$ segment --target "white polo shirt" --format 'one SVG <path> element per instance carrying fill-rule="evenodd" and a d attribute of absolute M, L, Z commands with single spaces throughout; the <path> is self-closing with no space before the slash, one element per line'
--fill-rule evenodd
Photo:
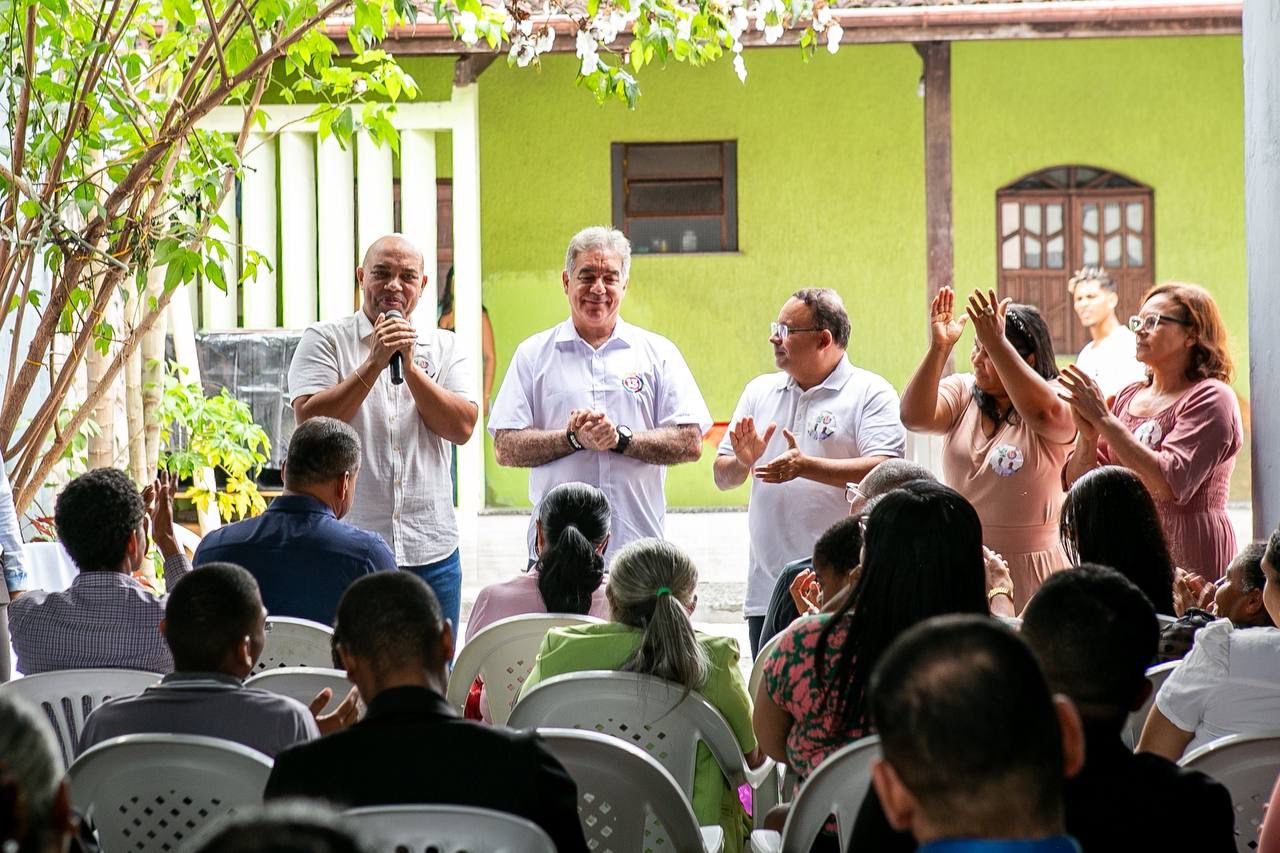
<path fill-rule="evenodd" d="M 389 370 L 382 370 L 350 424 L 362 438 L 362 464 L 350 513 L 343 520 L 353 526 L 380 534 L 390 546 L 400 567 L 425 565 L 448 557 L 459 545 L 453 502 L 450 443 L 426 427 L 419 416 L 408 384 L 392 385 Z M 330 389 L 362 364 L 369 356 L 373 325 L 362 310 L 344 319 L 312 325 L 305 330 L 290 365 L 288 383 L 291 400 Z M 419 328 L 414 361 L 437 384 L 476 403 L 472 390 L 473 362 L 456 343 L 454 332 Z"/>
<path fill-rule="evenodd" d="M 1105 397 L 1110 398 L 1130 384 L 1145 380 L 1145 366 L 1136 359 L 1136 335 L 1122 324 L 1099 342 L 1090 341 L 1082 349 L 1078 356 L 1076 364 L 1079 369 L 1096 381 Z"/>
<path fill-rule="evenodd" d="M 770 423 L 778 425 L 757 465 L 766 464 L 787 450 L 783 429 L 793 432 L 800 452 L 813 457 L 848 459 L 874 455 L 902 457 L 905 446 L 905 433 L 900 420 L 898 395 L 884 377 L 853 366 L 845 356 L 823 382 L 805 391 L 785 372 L 761 375 L 747 385 L 735 409 L 730 427 L 718 448 L 718 455 L 733 455 L 730 431 L 743 417 L 751 416 L 762 435 Z M 785 563 L 811 555 L 817 538 L 830 526 L 849 514 L 843 486 L 835 487 L 799 477 L 784 483 L 763 483 L 751 477 L 749 510 L 749 571 L 744 613 L 748 616 L 765 616 L 776 579 Z"/>
<path fill-rule="evenodd" d="M 711 425 L 711 417 L 689 368 L 676 346 L 664 337 L 618 320 L 612 335 L 596 350 L 579 336 L 571 318 L 522 342 L 517 348 L 491 409 L 487 427 L 492 436 L 499 430 L 565 430 L 572 410 L 588 408 L 603 410 L 615 425 L 626 425 L 636 433 L 661 427 L 696 424 L 704 435 Z M 535 508 L 545 493 L 558 484 L 580 481 L 602 489 L 612 509 L 611 535 L 606 558 L 637 538 L 664 536 L 666 468 L 616 453 L 582 450 L 530 470 L 528 496 Z M 530 557 L 534 556 L 534 528 L 532 518 L 528 533 Z"/>

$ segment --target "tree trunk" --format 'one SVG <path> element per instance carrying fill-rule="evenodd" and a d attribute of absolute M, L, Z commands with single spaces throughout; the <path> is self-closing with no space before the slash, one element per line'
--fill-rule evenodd
<path fill-rule="evenodd" d="M 158 468 L 161 425 L 157 417 L 157 410 L 162 400 L 165 375 L 165 346 L 168 311 L 163 312 L 145 336 L 142 345 L 142 401 L 144 420 L 145 450 L 145 471 L 152 477 Z M 154 298 L 158 301 L 163 292 L 166 267 L 155 267 L 149 272 L 145 303 Z"/>
<path fill-rule="evenodd" d="M 146 453 L 142 382 L 142 355 L 140 347 L 135 347 L 124 364 L 125 382 L 125 395 L 128 430 L 128 471 L 140 488 L 150 481 L 146 464 Z M 132 339 L 141 320 L 143 297 L 137 293 L 136 285 L 132 280 L 126 288 L 125 319 L 123 326 L 128 339 Z"/>

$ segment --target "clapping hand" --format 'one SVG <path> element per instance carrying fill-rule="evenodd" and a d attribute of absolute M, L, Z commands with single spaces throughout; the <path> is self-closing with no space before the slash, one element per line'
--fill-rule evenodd
<path fill-rule="evenodd" d="M 750 415 L 740 419 L 732 428 L 729 435 L 732 448 L 739 463 L 749 468 L 753 467 L 762 455 L 776 429 L 776 423 L 770 423 L 762 437 L 756 430 L 754 420 Z"/>
<path fill-rule="evenodd" d="M 583 410 L 580 414 L 577 426 L 573 428 L 580 444 L 588 450 L 607 451 L 615 447 L 618 442 L 618 435 L 616 427 L 603 410 Z"/>
<path fill-rule="evenodd" d="M 789 592 L 798 612 L 803 615 L 819 612 L 822 602 L 822 592 L 815 573 L 812 569 L 805 569 L 796 575 L 789 587 Z"/>
<path fill-rule="evenodd" d="M 954 309 L 955 296 L 954 291 L 950 286 L 945 286 L 936 293 L 930 306 L 930 319 L 931 341 L 934 347 L 948 351 L 952 349 L 960 337 L 968 318 L 964 313 L 956 317 Z"/>
<path fill-rule="evenodd" d="M 1081 371 L 1077 365 L 1069 365 L 1060 372 L 1058 379 L 1067 392 L 1057 395 L 1071 406 L 1073 418 L 1082 436 L 1087 439 L 1096 439 L 1103 423 L 1111 414 L 1101 390 L 1093 379 Z"/>
<path fill-rule="evenodd" d="M 969 298 L 969 303 L 966 312 L 973 325 L 978 342 L 988 351 L 1003 344 L 1004 340 L 1007 308 L 1012 301 L 1009 297 L 998 301 L 994 289 L 989 289 L 985 295 L 981 290 L 976 290 Z"/>
<path fill-rule="evenodd" d="M 308 705 L 309 709 L 316 722 L 321 735 L 326 735 L 346 728 L 356 721 L 359 715 L 359 692 L 354 686 L 336 709 L 328 714 L 320 713 L 333 695 L 333 691 L 326 687 L 319 692 Z"/>
<path fill-rule="evenodd" d="M 768 483 L 780 483 L 789 481 L 800 476 L 805 456 L 798 450 L 795 436 L 788 430 L 784 428 L 783 433 L 788 449 L 767 464 L 754 469 L 754 475 L 757 480 Z"/>
<path fill-rule="evenodd" d="M 1177 567 L 1175 575 L 1173 600 L 1175 615 L 1182 616 L 1190 608 L 1198 608 L 1213 613 L 1217 587 L 1215 583 L 1209 582 L 1199 575 Z"/>
<path fill-rule="evenodd" d="M 173 500 L 176 489 L 176 481 L 168 471 L 161 470 L 154 481 L 143 489 L 142 494 L 146 515 L 150 528 L 150 535 L 163 556 L 167 558 L 179 552 L 173 518 L 174 514 Z"/>

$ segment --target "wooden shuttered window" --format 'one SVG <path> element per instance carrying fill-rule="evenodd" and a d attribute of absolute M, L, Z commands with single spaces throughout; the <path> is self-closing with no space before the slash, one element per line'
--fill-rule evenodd
<path fill-rule="evenodd" d="M 996 199 L 996 253 L 1000 294 L 1038 307 L 1048 324 L 1057 354 L 1075 356 L 1090 338 L 1074 313 L 1067 283 L 1074 272 L 1082 266 L 1100 266 L 1116 281 L 1119 299 L 1117 313 L 1122 323 L 1137 311 L 1142 294 L 1154 281 L 1153 240 L 1153 190 L 1122 175 L 1086 166 L 1059 166 L 1030 174 L 999 190 Z"/>
<path fill-rule="evenodd" d="M 679 143 L 613 143 L 612 148 L 612 200 L 613 224 L 630 238 L 634 254 L 652 254 L 738 251 L 737 233 L 736 143 L 731 141 Z"/>

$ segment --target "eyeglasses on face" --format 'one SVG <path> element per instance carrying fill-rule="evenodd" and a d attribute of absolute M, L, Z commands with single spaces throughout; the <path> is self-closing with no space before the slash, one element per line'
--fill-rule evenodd
<path fill-rule="evenodd" d="M 1161 321 L 1167 322 L 1187 327 L 1191 325 L 1189 321 L 1168 315 L 1156 313 L 1150 313 L 1141 315 L 1134 315 L 1129 318 L 1127 325 L 1132 332 L 1144 332 L 1149 333 L 1155 330 Z"/>
<path fill-rule="evenodd" d="M 776 322 L 770 322 L 770 336 L 779 338 L 781 340 L 786 340 L 790 334 L 808 332 L 819 332 L 823 330 L 817 327 L 797 328 L 791 328 L 785 324 Z"/>

